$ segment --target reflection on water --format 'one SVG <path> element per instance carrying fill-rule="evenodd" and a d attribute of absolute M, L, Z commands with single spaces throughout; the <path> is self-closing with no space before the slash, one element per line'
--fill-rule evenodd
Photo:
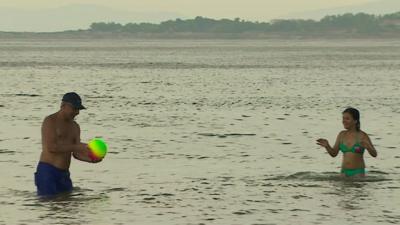
<path fill-rule="evenodd" d="M 363 208 L 368 206 L 363 205 L 363 201 L 367 198 L 373 199 L 372 193 L 367 190 L 369 190 L 367 184 L 368 183 L 360 182 L 362 183 L 356 182 L 350 182 L 352 183 L 346 182 L 348 183 L 342 182 L 340 186 L 336 188 L 336 190 L 339 194 L 338 195 L 340 200 L 339 201 L 339 206 L 343 208 L 345 210 L 360 210 L 365 209 Z"/>
<path fill-rule="evenodd" d="M 42 200 L 42 209 L 38 211 L 43 212 L 43 214 L 38 217 L 43 220 L 54 221 L 51 223 L 64 224 L 72 224 L 76 223 L 85 224 L 90 224 L 92 219 L 97 217 L 98 211 L 97 211 L 100 207 L 103 211 L 106 207 L 107 209 L 108 200 L 106 196 L 92 197 L 87 197 L 77 194 L 79 195 L 67 196 L 51 200 Z"/>
<path fill-rule="evenodd" d="M 109 208 L 110 200 L 108 196 L 103 193 L 98 194 L 90 193 L 93 191 L 77 188 L 76 187 L 72 193 L 66 193 L 51 197 L 38 197 L 34 192 L 10 190 L 8 194 L 19 201 L 24 213 L 21 217 L 21 221 L 28 223 L 38 223 L 38 221 L 43 224 L 90 224 L 94 222 L 101 223 L 102 219 L 101 212 Z M 35 215 L 33 219 L 22 219 L 27 215 Z"/>

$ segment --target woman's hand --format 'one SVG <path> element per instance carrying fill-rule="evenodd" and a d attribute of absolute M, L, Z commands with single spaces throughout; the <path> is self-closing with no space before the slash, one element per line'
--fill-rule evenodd
<path fill-rule="evenodd" d="M 320 138 L 320 139 L 317 140 L 317 144 L 323 147 L 328 148 L 329 147 L 329 143 L 328 140 Z"/>

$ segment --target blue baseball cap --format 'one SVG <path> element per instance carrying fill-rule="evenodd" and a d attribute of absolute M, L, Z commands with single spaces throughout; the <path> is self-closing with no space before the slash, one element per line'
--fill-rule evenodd
<path fill-rule="evenodd" d="M 85 109 L 87 109 L 82 105 L 82 101 L 80 97 L 77 93 L 73 92 L 68 92 L 70 93 L 67 93 L 63 96 L 62 101 L 65 102 L 69 103 L 75 108 L 80 110 Z"/>

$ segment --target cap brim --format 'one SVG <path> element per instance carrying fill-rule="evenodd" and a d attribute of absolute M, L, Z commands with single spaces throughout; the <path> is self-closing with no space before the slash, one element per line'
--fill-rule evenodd
<path fill-rule="evenodd" d="M 87 108 L 82 105 L 81 105 L 77 107 L 76 108 L 80 110 L 85 110 Z"/>
<path fill-rule="evenodd" d="M 78 110 L 83 110 L 87 108 L 82 105 L 77 105 L 71 104 L 74 108 Z"/>

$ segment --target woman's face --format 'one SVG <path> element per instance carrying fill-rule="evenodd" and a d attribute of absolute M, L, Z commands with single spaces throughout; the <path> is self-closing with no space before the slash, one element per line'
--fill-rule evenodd
<path fill-rule="evenodd" d="M 353 119 L 352 115 L 348 113 L 343 113 L 342 123 L 343 123 L 344 128 L 348 130 L 349 129 L 354 128 L 356 125 L 357 121 Z"/>

